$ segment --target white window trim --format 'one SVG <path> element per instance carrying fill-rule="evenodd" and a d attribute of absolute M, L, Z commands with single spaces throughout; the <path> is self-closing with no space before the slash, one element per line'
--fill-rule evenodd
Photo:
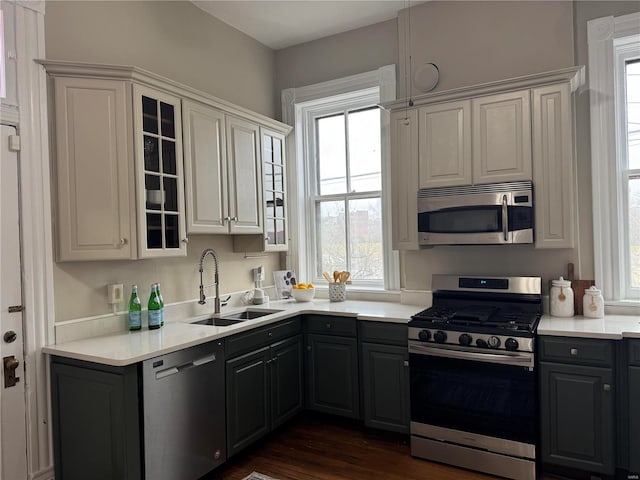
<path fill-rule="evenodd" d="M 616 104 L 622 100 L 616 98 L 616 83 L 623 80 L 616 78 L 616 67 L 623 45 L 640 39 L 640 12 L 623 16 L 599 18 L 588 22 L 589 71 L 591 131 L 591 153 L 593 204 L 594 242 L 594 266 L 596 283 L 602 288 L 604 299 L 608 305 L 623 304 L 629 303 L 622 278 L 621 265 L 624 250 L 623 241 L 625 220 L 622 212 L 618 210 L 616 215 L 611 214 L 623 199 L 621 195 L 621 178 L 619 174 L 617 151 L 620 147 L 621 118 L 616 113 Z"/>
<path fill-rule="evenodd" d="M 341 96 L 351 92 L 374 89 L 379 91 L 379 103 L 385 103 L 396 99 L 396 80 L 395 65 L 387 65 L 373 71 L 307 86 L 282 90 L 282 103 L 283 121 L 295 128 L 287 138 L 288 175 L 290 229 L 291 235 L 286 267 L 295 270 L 299 279 L 310 279 L 316 275 L 309 271 L 308 250 L 301 247 L 310 241 L 309 232 L 304 228 L 306 209 L 305 186 L 309 179 L 303 167 L 305 138 L 309 134 L 304 122 L 309 118 L 307 112 L 317 106 L 321 100 L 333 96 L 337 102 Z M 382 184 L 382 209 L 383 221 L 390 226 L 391 207 L 390 188 L 390 117 L 387 111 L 381 109 L 381 160 L 383 177 Z M 384 269 L 385 274 L 384 289 L 394 291 L 399 290 L 399 263 L 398 252 L 391 250 L 391 229 L 383 230 L 386 251 Z"/>

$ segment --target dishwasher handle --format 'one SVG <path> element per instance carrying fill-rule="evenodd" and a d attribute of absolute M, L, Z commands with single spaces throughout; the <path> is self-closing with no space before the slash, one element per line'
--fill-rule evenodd
<path fill-rule="evenodd" d="M 156 381 L 182 372 L 193 368 L 208 364 L 216 360 L 216 355 L 215 353 L 197 359 L 178 366 L 173 366 L 166 369 L 155 372 Z"/>

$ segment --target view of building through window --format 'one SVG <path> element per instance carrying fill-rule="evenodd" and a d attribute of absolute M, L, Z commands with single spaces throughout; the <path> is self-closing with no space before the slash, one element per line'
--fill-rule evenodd
<path fill-rule="evenodd" d="M 629 218 L 629 245 L 631 288 L 640 289 L 640 60 L 637 59 L 626 63 L 626 93 L 627 115 L 627 155 L 626 168 L 628 172 Z"/>
<path fill-rule="evenodd" d="M 383 281 L 383 237 L 382 233 L 380 113 L 377 107 L 369 108 L 316 118 L 317 146 L 316 224 L 317 273 L 348 270 L 353 280 Z"/>

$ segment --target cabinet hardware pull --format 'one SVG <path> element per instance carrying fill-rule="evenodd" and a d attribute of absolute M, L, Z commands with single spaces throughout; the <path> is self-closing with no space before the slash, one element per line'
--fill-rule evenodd
<path fill-rule="evenodd" d="M 309 344 L 309 346 L 307 346 L 307 350 L 310 351 L 312 350 L 312 348 Z"/>
<path fill-rule="evenodd" d="M 230 219 L 235 222 L 239 221 L 238 220 L 238 217 L 236 216 L 235 216 Z"/>
<path fill-rule="evenodd" d="M 129 240 L 125 238 L 121 238 L 118 245 L 123 246 L 127 245 L 128 241 Z"/>
<path fill-rule="evenodd" d="M 603 390 L 609 392 L 607 391 L 611 391 L 611 385 L 609 384 L 604 384 L 603 386 Z"/>
<path fill-rule="evenodd" d="M 571 348 L 570 350 L 570 354 L 573 356 L 577 356 L 578 354 L 578 349 L 576 348 Z"/>
<path fill-rule="evenodd" d="M 326 326 L 327 329 L 330 329 L 331 328 L 331 324 L 329 323 L 327 323 Z"/>
<path fill-rule="evenodd" d="M 231 221 L 231 217 L 229 216 L 225 217 L 224 216 L 224 220 L 225 222 L 229 222 Z"/>
<path fill-rule="evenodd" d="M 185 244 L 188 244 L 189 241 L 188 238 L 184 238 L 183 240 L 182 238 L 182 242 Z"/>
<path fill-rule="evenodd" d="M 409 361 L 405 360 L 403 363 L 404 367 L 409 367 Z"/>

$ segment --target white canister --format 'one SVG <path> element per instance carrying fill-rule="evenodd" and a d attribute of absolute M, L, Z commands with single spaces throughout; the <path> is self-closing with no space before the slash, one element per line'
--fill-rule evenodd
<path fill-rule="evenodd" d="M 601 291 L 594 286 L 592 286 L 585 291 L 583 298 L 583 314 L 585 317 L 596 318 L 604 318 L 604 303 Z"/>
<path fill-rule="evenodd" d="M 550 315 L 558 317 L 570 317 L 574 316 L 574 293 L 571 287 L 571 282 L 560 277 L 558 280 L 552 280 L 552 287 L 550 291 Z"/>

